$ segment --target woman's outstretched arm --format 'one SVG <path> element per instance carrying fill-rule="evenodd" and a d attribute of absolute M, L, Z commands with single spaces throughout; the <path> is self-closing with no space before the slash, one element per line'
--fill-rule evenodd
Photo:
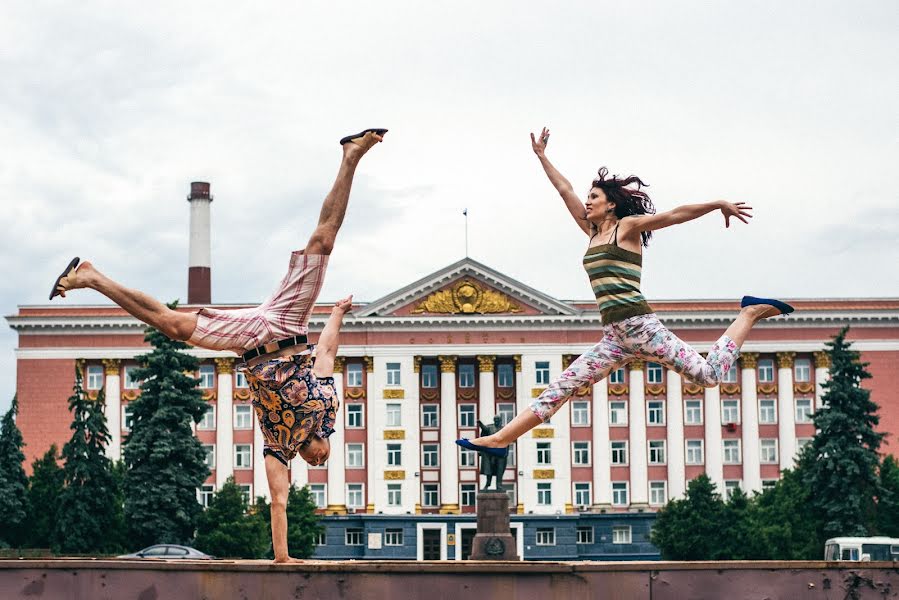
<path fill-rule="evenodd" d="M 716 210 L 721 210 L 725 220 L 725 226 L 729 228 L 731 216 L 747 224 L 752 217 L 751 211 L 752 207 L 743 202 L 732 203 L 722 200 L 712 202 L 679 206 L 669 211 L 651 215 L 630 216 L 621 220 L 620 231 L 621 235 L 645 231 L 652 231 L 693 220 Z"/>
<path fill-rule="evenodd" d="M 531 132 L 532 148 L 540 161 L 547 176 L 562 198 L 572 216 L 583 231 L 588 235 L 592 235 L 589 223 L 586 219 L 586 211 L 585 206 L 577 196 L 571 184 L 551 163 L 545 155 L 545 151 L 550 133 L 548 129 L 544 127 L 538 140 Z"/>

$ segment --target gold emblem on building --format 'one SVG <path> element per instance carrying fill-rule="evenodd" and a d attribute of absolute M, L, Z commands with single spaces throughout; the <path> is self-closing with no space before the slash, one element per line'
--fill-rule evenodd
<path fill-rule="evenodd" d="M 440 290 L 431 294 L 413 310 L 413 314 L 429 313 L 448 314 L 475 314 L 515 313 L 521 312 L 522 308 L 508 296 L 500 292 L 484 288 L 477 282 L 471 279 L 465 278 L 457 283 L 450 289 Z"/>

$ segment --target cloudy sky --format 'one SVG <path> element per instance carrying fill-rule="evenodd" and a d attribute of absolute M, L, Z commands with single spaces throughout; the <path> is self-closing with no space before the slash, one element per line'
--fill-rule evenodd
<path fill-rule="evenodd" d="M 658 209 L 721 198 L 748 202 L 756 209 L 753 224 L 725 230 L 719 214 L 658 233 L 645 258 L 644 291 L 650 298 L 736 298 L 745 293 L 798 297 L 899 297 L 899 204 L 896 194 L 899 8 L 895 1 L 609 2 L 350 2 L 184 3 L 49 2 L 5 3 L 0 12 L 0 202 L 4 234 L 0 239 L 0 311 L 13 315 L 19 305 L 45 303 L 51 282 L 71 255 L 88 258 L 112 276 L 167 300 L 186 297 L 189 181 L 212 182 L 213 301 L 252 302 L 261 299 L 282 275 L 289 250 L 304 246 L 339 161 L 338 137 L 365 127 L 389 127 L 388 139 L 362 163 L 321 299 L 329 301 L 352 291 L 361 301 L 371 301 L 464 256 L 464 207 L 469 213 L 470 256 L 560 299 L 590 299 L 590 290 L 579 263 L 586 241 L 551 188 L 530 149 L 529 132 L 547 124 L 553 132 L 548 155 L 584 194 L 598 166 L 644 178 Z M 15 334 L 5 326 L 0 334 L 0 409 L 5 410 L 15 390 Z M 95 304 L 105 299 L 82 291 L 62 302 Z"/>

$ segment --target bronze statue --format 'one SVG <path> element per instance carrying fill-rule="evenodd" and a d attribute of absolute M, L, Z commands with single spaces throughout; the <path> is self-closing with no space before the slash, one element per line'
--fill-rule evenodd
<path fill-rule="evenodd" d="M 485 491 L 489 489 L 492 478 L 496 476 L 496 484 L 494 489 L 500 491 L 504 489 L 502 483 L 502 478 L 507 465 L 507 457 L 500 457 L 479 451 L 480 459 L 480 463 L 479 473 L 486 476 L 486 483 L 482 490 Z M 477 422 L 480 430 L 480 436 L 490 435 L 500 430 L 502 426 L 502 418 L 498 415 L 494 417 L 492 425 L 485 425 L 480 420 Z"/>

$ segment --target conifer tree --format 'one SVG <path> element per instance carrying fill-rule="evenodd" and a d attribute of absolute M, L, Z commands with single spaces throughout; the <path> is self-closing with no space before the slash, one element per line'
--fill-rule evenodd
<path fill-rule="evenodd" d="M 270 535 L 264 519 L 256 512 L 257 505 L 249 512 L 240 489 L 236 484 L 233 477 L 229 477 L 225 484 L 215 493 L 209 505 L 198 519 L 197 533 L 194 544 L 197 549 L 217 557 L 226 558 L 263 558 L 270 545 Z"/>
<path fill-rule="evenodd" d="M 62 452 L 65 487 L 60 495 L 53 538 L 53 548 L 59 552 L 69 554 L 112 553 L 118 551 L 116 505 L 119 495 L 111 461 L 104 452 L 110 438 L 104 412 L 105 394 L 101 388 L 96 401 L 87 398 L 82 387 L 81 370 L 76 367 L 73 393 L 69 400 L 69 409 L 72 414 L 72 437 L 64 446 Z"/>
<path fill-rule="evenodd" d="M 292 483 L 289 491 L 286 511 L 288 527 L 288 550 L 291 557 L 298 558 L 309 558 L 314 554 L 318 536 L 326 529 L 320 524 L 321 518 L 317 512 L 317 508 L 308 486 L 300 487 Z M 270 531 L 270 505 L 263 496 L 256 499 L 256 513 L 264 518 L 267 527 Z M 270 543 L 267 557 L 273 558 L 273 551 Z"/>
<path fill-rule="evenodd" d="M 809 509 L 810 495 L 809 490 L 804 483 L 802 473 L 797 470 L 785 469 L 774 487 L 754 497 L 751 502 L 750 512 L 755 536 L 755 542 L 760 550 L 753 558 L 769 560 L 816 560 L 822 557 L 823 547 L 819 542 L 820 519 Z"/>
<path fill-rule="evenodd" d="M 14 396 L 11 407 L 4 415 L 0 424 L 0 525 L 0 547 L 17 547 L 22 543 L 28 510 L 27 499 L 27 479 L 23 466 L 25 458 L 22 449 L 24 445 L 22 435 L 16 424 L 18 405 L 17 397 Z"/>
<path fill-rule="evenodd" d="M 187 344 L 172 340 L 153 328 L 149 328 L 144 339 L 154 347 L 150 353 L 136 358 L 143 366 L 134 375 L 142 381 L 140 398 L 130 404 L 133 410 L 133 424 L 124 445 L 124 460 L 127 468 L 124 500 L 126 521 L 129 527 L 129 546 L 134 550 L 157 543 L 188 543 L 194 536 L 198 517 L 202 510 L 195 493 L 209 474 L 202 447 L 191 428 L 191 422 L 198 423 L 208 406 L 197 388 L 198 379 L 189 374 L 197 371 L 199 360 L 180 351 L 188 348 Z"/>
<path fill-rule="evenodd" d="M 812 441 L 808 452 L 804 452 L 797 467 L 809 492 L 810 512 L 820 517 L 819 544 L 822 549 L 826 538 L 841 536 L 866 536 L 875 530 L 875 501 L 879 488 L 878 470 L 879 462 L 878 452 L 884 435 L 874 430 L 880 419 L 876 413 L 878 407 L 870 398 L 870 392 L 861 387 L 861 382 L 871 376 L 860 361 L 858 352 L 852 351 L 846 339 L 848 327 L 841 330 L 827 345 L 831 362 L 830 379 L 822 385 L 825 391 L 822 399 L 827 408 L 817 410 L 813 418 L 818 433 Z"/>
<path fill-rule="evenodd" d="M 57 446 L 53 443 L 45 454 L 33 463 L 32 474 L 29 480 L 28 502 L 29 508 L 27 546 L 34 548 L 50 548 L 56 526 L 58 508 L 64 487 L 65 475 L 62 467 L 58 464 L 59 454 Z"/>
<path fill-rule="evenodd" d="M 652 531 L 651 542 L 660 549 L 663 560 L 712 560 L 720 553 L 721 545 L 720 537 L 723 526 L 724 504 L 713 483 L 705 473 L 689 482 L 685 498 L 672 500 L 658 511 Z"/>
<path fill-rule="evenodd" d="M 893 455 L 887 455 L 882 462 L 880 469 L 880 492 L 877 504 L 877 534 L 892 537 L 899 537 L 899 465 Z"/>

